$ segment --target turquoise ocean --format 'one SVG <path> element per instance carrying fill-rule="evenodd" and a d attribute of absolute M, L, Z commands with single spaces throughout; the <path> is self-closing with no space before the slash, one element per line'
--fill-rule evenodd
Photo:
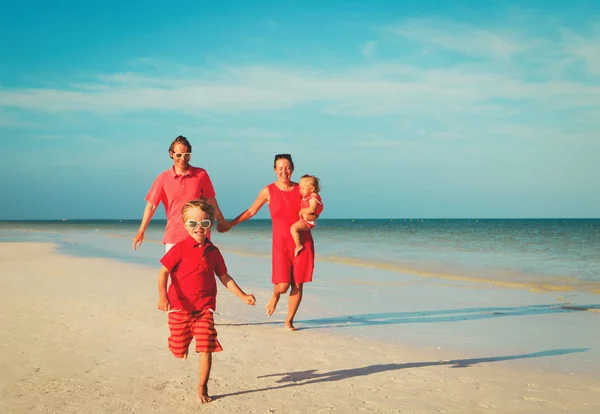
<path fill-rule="evenodd" d="M 314 231 L 317 259 L 314 281 L 306 287 L 302 306 L 296 324 L 301 328 L 422 347 L 437 352 L 450 349 L 461 354 L 534 363 L 538 368 L 591 373 L 600 372 L 600 259 L 600 219 L 436 219 L 320 219 Z M 139 225 L 139 220 L 68 220 L 64 221 L 0 221 L 0 242 L 41 242 L 57 244 L 59 252 L 67 255 L 110 259 L 148 266 L 150 284 L 154 282 L 164 248 L 161 243 L 165 221 L 152 220 L 141 248 L 133 252 L 131 241 Z M 253 219 L 238 226 L 226 234 L 213 233 L 212 240 L 223 251 L 231 274 L 247 291 L 252 291 L 263 305 L 268 300 L 270 289 L 270 221 Z M 241 314 L 227 308 L 218 311 L 227 320 L 265 324 L 278 323 L 285 317 L 285 304 L 271 317 Z M 155 305 L 153 297 L 149 302 L 149 310 Z"/>

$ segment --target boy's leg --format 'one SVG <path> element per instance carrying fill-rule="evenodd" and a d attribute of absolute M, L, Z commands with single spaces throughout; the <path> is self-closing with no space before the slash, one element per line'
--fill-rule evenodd
<path fill-rule="evenodd" d="M 303 220 L 299 220 L 293 224 L 290 228 L 290 232 L 295 244 L 294 256 L 297 256 L 299 252 L 303 249 L 303 247 L 300 240 L 300 236 L 299 231 L 306 231 L 311 229 Z"/>
<path fill-rule="evenodd" d="M 168 314 L 168 324 L 170 331 L 170 335 L 168 339 L 168 345 L 170 350 L 175 357 L 183 359 L 187 358 L 189 346 L 193 337 L 191 325 L 190 314 L 184 311 L 180 311 L 178 312 L 173 312 Z"/>
<path fill-rule="evenodd" d="M 206 403 L 211 402 L 211 398 L 208 394 L 208 388 L 207 386 L 210 374 L 212 363 L 212 352 L 199 352 L 199 374 L 198 397 L 202 403 Z"/>
<path fill-rule="evenodd" d="M 199 378 L 198 395 L 201 402 L 206 403 L 212 401 L 208 394 L 208 390 L 207 386 L 212 364 L 212 353 L 222 351 L 222 348 L 217 338 L 217 332 L 214 326 L 213 314 L 210 311 L 206 310 L 200 312 L 194 313 L 192 328 L 196 344 L 196 350 L 199 354 Z"/>

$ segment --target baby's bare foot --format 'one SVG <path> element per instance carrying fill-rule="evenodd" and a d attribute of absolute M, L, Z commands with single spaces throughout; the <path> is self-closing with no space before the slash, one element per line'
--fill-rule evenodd
<path fill-rule="evenodd" d="M 294 256 L 296 257 L 303 249 L 305 247 L 301 246 L 299 247 L 297 247 L 294 252 Z"/>
<path fill-rule="evenodd" d="M 206 384 L 204 385 L 199 385 L 198 388 L 198 396 L 201 403 L 208 403 L 212 401 L 211 397 L 208 394 L 208 389 Z"/>

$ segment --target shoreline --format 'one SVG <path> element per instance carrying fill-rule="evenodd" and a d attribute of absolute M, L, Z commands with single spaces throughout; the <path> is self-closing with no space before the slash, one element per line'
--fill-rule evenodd
<path fill-rule="evenodd" d="M 520 361 L 563 358 L 574 360 L 587 352 L 584 348 L 563 348 L 548 346 L 535 352 L 512 352 L 490 353 L 465 349 L 460 354 L 446 349 L 427 349 L 376 341 L 358 336 L 330 333 L 328 329 L 305 329 L 292 333 L 284 330 L 278 319 L 265 321 L 263 301 L 251 310 L 232 295 L 219 291 L 217 329 L 225 352 L 215 354 L 209 390 L 216 400 L 205 407 L 233 412 L 309 412 L 354 412 L 358 410 L 381 412 L 483 412 L 521 413 L 538 412 L 592 413 L 600 410 L 600 382 L 598 378 L 580 374 L 569 374 L 531 369 Z M 57 252 L 56 245 L 45 243 L 4 243 L 0 244 L 0 257 L 3 267 L 1 302 L 8 311 L 0 314 L 3 329 L 0 335 L 0 406 L 3 412 L 100 412 L 186 412 L 196 409 L 197 356 L 191 352 L 189 361 L 177 361 L 166 348 L 166 317 L 156 310 L 156 269 L 109 259 L 66 256 Z M 311 310 L 297 321 L 300 327 L 307 326 Z M 261 270 L 254 268 L 247 277 L 254 277 Z M 435 330 L 439 322 L 425 326 Z"/>
<path fill-rule="evenodd" d="M 513 289 L 524 289 L 535 293 L 546 292 L 553 292 L 567 294 L 590 294 L 595 296 L 600 295 L 600 282 L 569 276 L 526 274 L 503 274 L 497 269 L 490 269 L 484 274 L 475 268 L 465 268 L 461 269 L 447 263 L 421 260 L 410 262 L 400 260 L 392 261 L 380 258 L 376 260 L 349 256 L 340 256 L 329 253 L 318 253 L 315 259 L 316 263 L 329 263 L 344 266 L 352 266 L 367 269 L 385 270 L 403 275 L 414 275 L 424 278 L 440 279 L 442 281 L 450 281 L 470 283 L 482 285 L 494 285 L 500 288 Z M 260 240 L 254 248 L 248 248 L 246 244 L 231 243 L 232 237 L 215 234 L 215 244 L 224 252 L 238 256 L 254 258 L 270 258 L 270 239 Z M 27 233 L 52 234 L 56 233 L 58 229 L 48 230 L 24 229 L 12 227 L 3 230 L 20 234 Z M 129 242 L 129 238 L 103 229 L 99 234 L 104 237 Z M 143 242 L 147 245 L 163 246 L 161 241 L 149 235 Z M 84 255 L 80 256 L 71 252 L 64 252 L 77 257 L 87 257 Z M 126 263 L 133 262 L 124 257 Z M 83 224 L 90 220 L 81 220 Z M 89 233 L 88 229 L 80 229 Z M 60 221 L 55 222 L 60 225 Z"/>

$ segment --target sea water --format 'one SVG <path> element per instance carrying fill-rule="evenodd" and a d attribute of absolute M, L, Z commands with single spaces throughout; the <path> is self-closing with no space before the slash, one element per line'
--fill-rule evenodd
<path fill-rule="evenodd" d="M 480 220 L 422 220 L 418 219 L 358 220 L 321 220 L 313 231 L 317 255 L 314 282 L 307 286 L 296 322 L 301 328 L 420 346 L 434 350 L 457 349 L 468 355 L 495 356 L 498 360 L 533 359 L 546 369 L 593 373 L 600 368 L 600 253 L 600 220 Z M 53 242 L 62 254 L 113 259 L 152 267 L 149 279 L 155 277 L 164 248 L 161 243 L 165 221 L 154 220 L 148 228 L 142 247 L 134 252 L 131 241 L 139 225 L 139 220 L 103 220 L 99 221 L 68 221 L 0 222 L 0 241 Z M 224 253 L 230 272 L 245 289 L 256 293 L 259 300 L 266 303 L 270 292 L 270 220 L 249 220 L 225 234 L 213 233 L 212 240 Z M 286 317 L 283 303 L 272 318 L 262 316 L 251 323 L 273 323 Z M 223 309 L 222 316 L 244 318 L 233 310 Z"/>

